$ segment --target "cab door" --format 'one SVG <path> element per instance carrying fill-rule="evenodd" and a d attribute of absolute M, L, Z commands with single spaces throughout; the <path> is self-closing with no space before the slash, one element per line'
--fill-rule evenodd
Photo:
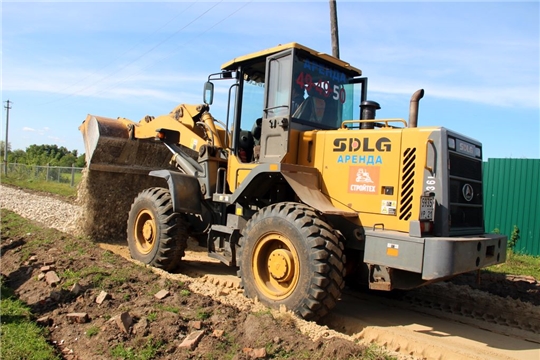
<path fill-rule="evenodd" d="M 291 88 L 292 82 L 293 48 L 285 51 L 269 56 L 266 62 L 265 98 L 263 115 L 261 127 L 260 158 L 260 163 L 281 162 L 287 153 L 289 145 L 290 117 Z"/>

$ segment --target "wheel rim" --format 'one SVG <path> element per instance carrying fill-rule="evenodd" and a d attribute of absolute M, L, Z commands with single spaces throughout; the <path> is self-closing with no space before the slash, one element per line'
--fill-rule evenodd
<path fill-rule="evenodd" d="M 289 296 L 297 286 L 300 275 L 299 268 L 299 259 L 297 251 L 289 239 L 277 233 L 269 233 L 259 240 L 255 247 L 252 262 L 252 268 L 254 271 L 255 282 L 258 288 L 265 296 L 274 300 L 280 300 Z"/>
<path fill-rule="evenodd" d="M 135 243 L 138 251 L 143 254 L 148 254 L 152 250 L 155 245 L 156 241 L 156 230 L 157 228 L 155 219 L 150 211 L 146 210 L 142 210 L 137 216 L 135 223 Z"/>

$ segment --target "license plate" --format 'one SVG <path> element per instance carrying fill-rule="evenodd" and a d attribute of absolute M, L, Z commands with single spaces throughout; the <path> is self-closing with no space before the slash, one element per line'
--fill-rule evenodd
<path fill-rule="evenodd" d="M 421 220 L 433 220 L 435 203 L 435 198 L 432 196 L 422 196 L 421 198 L 420 219 Z"/>

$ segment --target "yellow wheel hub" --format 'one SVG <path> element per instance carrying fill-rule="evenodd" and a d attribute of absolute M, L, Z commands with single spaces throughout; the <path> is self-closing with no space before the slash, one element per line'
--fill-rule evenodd
<path fill-rule="evenodd" d="M 135 237 L 135 242 L 137 249 L 140 253 L 147 254 L 152 250 L 155 244 L 156 240 L 156 222 L 151 212 L 147 210 L 142 210 L 137 216 L 135 223 L 135 229 L 134 233 Z"/>
<path fill-rule="evenodd" d="M 300 264 L 297 250 L 289 239 L 277 233 L 271 233 L 266 235 L 258 241 L 255 247 L 252 260 L 252 267 L 257 288 L 267 297 L 274 300 L 286 299 L 295 289 L 298 283 L 300 275 Z"/>
<path fill-rule="evenodd" d="M 294 263 L 293 262 L 292 254 L 290 251 L 283 249 L 275 249 L 270 255 L 268 261 L 268 267 L 271 277 L 280 282 L 290 281 L 290 280 L 294 274 L 293 267 Z"/>

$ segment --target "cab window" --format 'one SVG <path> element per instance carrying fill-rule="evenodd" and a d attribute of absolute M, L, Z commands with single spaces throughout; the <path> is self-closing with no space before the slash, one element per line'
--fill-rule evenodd
<path fill-rule="evenodd" d="M 311 58 L 297 53 L 294 59 L 292 93 L 291 105 L 293 121 L 323 129 L 339 128 L 343 119 L 352 119 L 352 106 L 354 95 L 349 92 L 351 88 L 348 84 L 351 78 L 343 73 L 340 69 L 318 59 Z"/>

